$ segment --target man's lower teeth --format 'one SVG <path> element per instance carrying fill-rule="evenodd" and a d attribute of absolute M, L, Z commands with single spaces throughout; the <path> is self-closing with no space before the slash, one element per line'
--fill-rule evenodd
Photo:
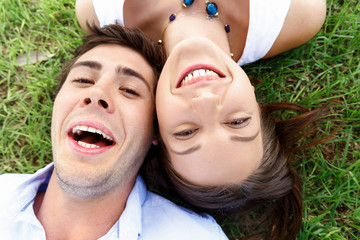
<path fill-rule="evenodd" d="M 86 148 L 97 148 L 100 147 L 94 144 L 89 144 L 81 141 L 77 141 L 77 143 L 81 146 L 85 147 Z"/>

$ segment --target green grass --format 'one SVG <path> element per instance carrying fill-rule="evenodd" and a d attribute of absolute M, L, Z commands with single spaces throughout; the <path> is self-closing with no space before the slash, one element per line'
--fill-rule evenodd
<path fill-rule="evenodd" d="M 302 152 L 294 163 L 304 180 L 304 223 L 298 239 L 360 239 L 360 154 L 360 3 L 355 0 L 344 1 L 340 0 L 328 0 L 328 15 L 322 30 L 309 43 L 273 58 L 245 66 L 248 75 L 263 81 L 256 87 L 260 102 L 290 101 L 302 104 L 308 107 L 320 107 L 332 102 L 329 112 L 321 123 L 322 134 L 318 137 L 324 136 L 341 126 L 342 128 L 331 141 Z M 73 0 L 40 1 L 28 0 L 0 0 L 0 30 L 1 34 L 0 79 L 0 173 L 10 172 L 31 173 L 51 162 L 50 126 L 56 76 L 63 62 L 71 58 L 71 53 L 81 42 L 80 38 L 83 34 L 76 21 Z M 30 51 L 45 52 L 55 55 L 47 60 L 23 66 L 17 65 L 17 57 L 22 55 L 29 56 Z"/>
<path fill-rule="evenodd" d="M 249 75 L 259 79 L 264 83 L 257 89 L 258 96 L 261 96 L 261 102 L 268 102 L 287 101 L 299 103 L 309 107 L 321 107 L 331 102 L 330 111 L 322 122 L 321 126 L 324 136 L 341 126 L 342 130 L 337 133 L 334 139 L 325 144 L 319 145 L 303 152 L 296 160 L 294 164 L 301 174 L 304 181 L 304 219 L 303 228 L 297 239 L 360 239 L 360 78 L 360 3 L 356 1 L 327 1 L 328 7 L 328 16 L 322 30 L 308 43 L 298 48 L 271 59 L 255 63 L 245 68 Z"/>

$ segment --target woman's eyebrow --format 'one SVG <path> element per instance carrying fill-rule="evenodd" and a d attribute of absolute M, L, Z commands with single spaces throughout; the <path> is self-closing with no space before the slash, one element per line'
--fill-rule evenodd
<path fill-rule="evenodd" d="M 241 136 L 234 135 L 230 136 L 230 140 L 234 141 L 238 141 L 245 142 L 254 140 L 258 135 L 259 135 L 260 131 L 259 129 L 254 135 L 245 137 Z M 192 153 L 200 149 L 201 147 L 201 145 L 200 144 L 180 152 L 176 151 L 172 149 L 170 149 L 174 154 L 179 155 L 184 155 Z"/>
<path fill-rule="evenodd" d="M 178 155 L 182 155 L 189 154 L 195 151 L 196 151 L 201 148 L 201 145 L 197 145 L 197 146 L 192 147 L 186 150 L 179 152 L 172 149 L 171 150 L 174 154 Z"/>

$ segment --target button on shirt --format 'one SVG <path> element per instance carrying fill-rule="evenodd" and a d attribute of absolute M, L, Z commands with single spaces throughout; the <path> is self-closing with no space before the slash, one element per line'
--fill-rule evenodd
<path fill-rule="evenodd" d="M 133 240 L 147 240 L 154 239 L 158 240 L 167 239 L 192 239 L 196 240 L 203 239 L 209 240 L 214 239 L 228 239 L 213 218 L 206 214 L 200 215 L 179 206 L 166 199 L 147 190 L 142 178 L 138 176 L 131 192 L 127 200 L 125 209 L 119 219 L 101 240 L 110 239 Z M 41 224 L 36 217 L 33 208 L 34 199 L 38 191 L 45 191 L 47 182 L 53 170 L 53 163 L 33 174 L 6 174 L 0 175 L 0 188 L 1 192 L 0 207 L 0 238 L 5 240 L 16 239 L 46 239 L 44 230 Z"/>

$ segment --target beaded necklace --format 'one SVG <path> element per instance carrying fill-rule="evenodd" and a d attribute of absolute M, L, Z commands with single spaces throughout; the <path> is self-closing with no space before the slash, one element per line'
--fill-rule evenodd
<path fill-rule="evenodd" d="M 224 25 L 224 29 L 226 33 L 229 33 L 230 31 L 230 26 L 227 24 L 225 24 L 224 23 L 221 18 L 219 17 L 217 4 L 214 2 L 209 1 L 211 0 L 205 0 L 206 8 L 205 6 L 206 14 L 206 18 L 211 19 L 217 19 L 221 21 Z M 175 20 L 177 15 L 182 9 L 174 13 L 173 13 L 169 16 L 169 20 L 163 30 L 161 38 L 163 38 L 164 33 L 166 30 L 169 24 Z M 183 8 L 185 8 L 193 4 L 194 0 L 183 0 L 183 5 L 182 3 Z M 160 38 L 158 41 L 159 44 L 163 44 L 163 42 Z M 232 53 L 230 53 L 230 56 L 232 57 L 235 55 Z M 189 14 L 192 15 L 197 13 L 199 12 L 194 12 L 196 13 Z M 185 16 L 187 15 L 182 15 Z"/>

